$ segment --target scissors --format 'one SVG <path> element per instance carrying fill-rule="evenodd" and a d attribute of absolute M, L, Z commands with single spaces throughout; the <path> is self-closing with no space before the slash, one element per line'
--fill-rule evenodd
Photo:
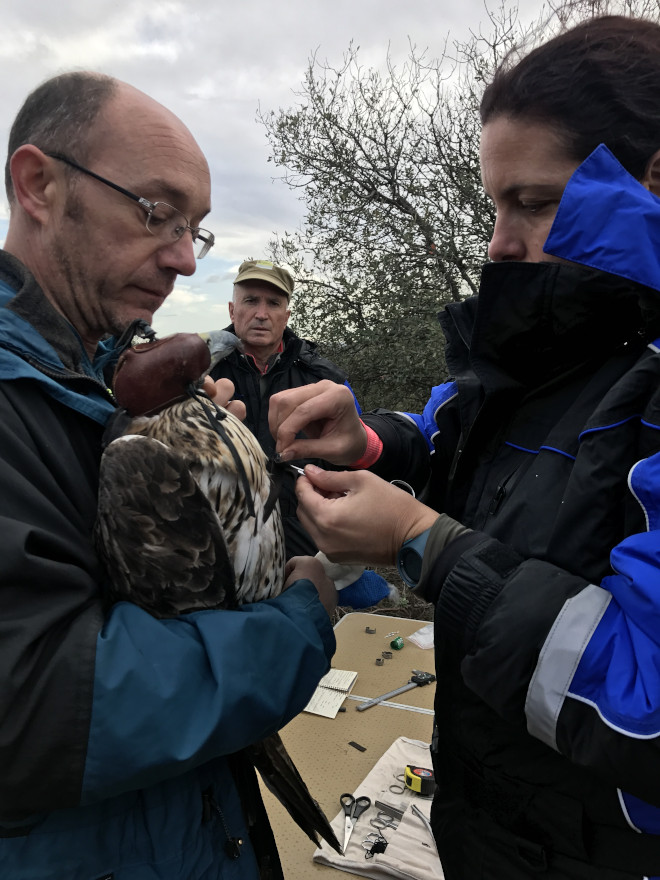
<path fill-rule="evenodd" d="M 340 803 L 343 809 L 345 816 L 345 830 L 343 852 L 345 854 L 348 843 L 356 822 L 360 815 L 368 809 L 371 805 L 371 799 L 365 796 L 358 797 L 357 799 L 347 792 L 340 796 Z"/>

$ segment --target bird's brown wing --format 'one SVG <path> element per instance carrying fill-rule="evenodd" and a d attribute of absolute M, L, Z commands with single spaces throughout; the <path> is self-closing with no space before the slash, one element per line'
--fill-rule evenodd
<path fill-rule="evenodd" d="M 158 617 L 168 617 L 205 608 L 232 607 L 236 604 L 234 575 L 221 525 L 217 516 L 180 457 L 161 442 L 141 435 L 128 435 L 110 443 L 102 456 L 95 538 L 96 548 L 107 571 L 109 600 L 113 602 L 125 600 L 139 605 Z"/>

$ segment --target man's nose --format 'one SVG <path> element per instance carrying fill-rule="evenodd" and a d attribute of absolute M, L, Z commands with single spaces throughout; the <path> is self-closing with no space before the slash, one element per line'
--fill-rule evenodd
<path fill-rule="evenodd" d="M 160 248 L 158 252 L 158 263 L 160 267 L 174 269 L 178 274 L 188 276 L 192 275 L 196 271 L 197 265 L 197 261 L 195 257 L 195 247 L 190 230 L 186 230 L 181 238 Z"/>

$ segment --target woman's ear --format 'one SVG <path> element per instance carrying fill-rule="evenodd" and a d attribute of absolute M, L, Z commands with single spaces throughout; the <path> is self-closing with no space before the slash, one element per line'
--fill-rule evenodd
<path fill-rule="evenodd" d="M 56 181 L 53 167 L 54 163 L 38 148 L 30 144 L 19 146 L 10 159 L 10 168 L 15 199 L 29 216 L 39 223 L 44 223 L 51 211 L 56 187 Z"/>
<path fill-rule="evenodd" d="M 652 155 L 647 164 L 644 176 L 640 182 L 651 192 L 656 196 L 660 196 L 660 149 Z"/>

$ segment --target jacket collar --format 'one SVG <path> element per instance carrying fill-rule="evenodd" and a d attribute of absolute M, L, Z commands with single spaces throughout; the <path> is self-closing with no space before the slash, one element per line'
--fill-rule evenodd
<path fill-rule="evenodd" d="M 103 424 L 114 409 L 105 381 L 105 372 L 111 369 L 120 353 L 113 338 L 100 343 L 94 359 L 90 360 L 80 336 L 69 322 L 55 310 L 27 268 L 14 257 L 0 250 L 0 380 L 30 379 L 38 382 L 50 396 Z"/>
<path fill-rule="evenodd" d="M 283 362 L 288 363 L 300 354 L 303 348 L 311 352 L 315 352 L 317 347 L 315 343 L 297 336 L 287 325 L 284 330 L 282 341 L 282 349 L 271 356 L 273 363 L 269 361 L 268 372 L 270 371 L 275 362 Z M 235 335 L 237 335 L 233 323 L 223 329 Z M 254 363 L 254 359 L 244 354 L 240 357 L 249 358 L 249 362 Z"/>
<path fill-rule="evenodd" d="M 641 288 L 625 280 L 594 270 L 561 263 L 511 263 L 487 263 L 483 268 L 479 295 L 463 302 L 449 304 L 439 318 L 448 340 L 447 362 L 451 375 L 458 376 L 469 370 L 475 371 L 486 390 L 505 387 L 537 387 L 595 358 L 607 357 L 617 347 L 633 341 L 639 344 L 644 322 L 639 300 Z"/>
<path fill-rule="evenodd" d="M 614 349 L 632 341 L 639 343 L 644 324 L 639 302 L 641 288 L 625 280 L 593 270 L 562 263 L 509 263 L 488 263 L 483 268 L 479 296 L 462 302 L 449 304 L 440 318 L 448 340 L 447 361 L 452 376 L 471 370 L 475 372 L 486 390 L 518 387 L 527 389 L 539 386 L 594 359 L 607 357 Z"/>
<path fill-rule="evenodd" d="M 59 369 L 76 376 L 85 375 L 102 380 L 103 370 L 113 358 L 114 339 L 99 345 L 94 361 L 90 360 L 80 336 L 75 329 L 52 305 L 28 269 L 17 259 L 4 251 L 0 251 L 0 345 L 22 353 L 52 369 Z"/>

